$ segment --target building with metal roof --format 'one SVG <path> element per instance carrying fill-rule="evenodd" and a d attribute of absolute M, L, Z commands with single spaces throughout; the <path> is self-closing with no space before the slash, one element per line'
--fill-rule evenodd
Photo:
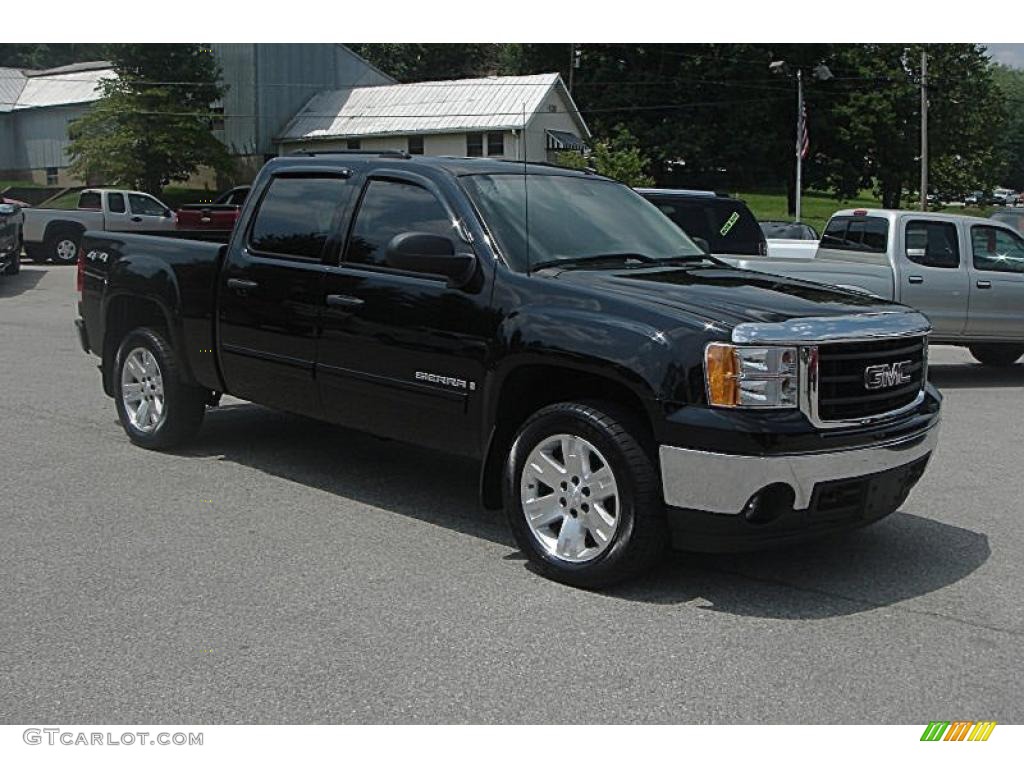
<path fill-rule="evenodd" d="M 228 87 L 222 103 L 212 105 L 211 129 L 238 159 L 240 179 L 252 176 L 267 158 L 277 152 L 276 136 L 306 102 L 318 92 L 352 86 L 391 84 L 393 79 L 341 44 L 213 44 L 211 48 L 222 70 L 222 82 Z M 29 180 L 50 185 L 70 185 L 84 182 L 69 174 L 68 124 L 85 113 L 91 104 L 100 98 L 100 82 L 115 75 L 108 62 L 87 62 L 46 70 L 0 69 L 0 178 Z M 216 180 L 204 178 L 211 185 Z"/>
<path fill-rule="evenodd" d="M 302 148 L 325 149 L 405 150 L 413 154 L 475 156 L 489 156 L 532 161 L 546 161 L 557 151 L 582 149 L 590 134 L 559 74 L 553 73 L 524 76 L 494 77 L 371 86 L 357 86 L 320 92 L 313 96 L 280 133 L 278 140 L 282 153 Z"/>

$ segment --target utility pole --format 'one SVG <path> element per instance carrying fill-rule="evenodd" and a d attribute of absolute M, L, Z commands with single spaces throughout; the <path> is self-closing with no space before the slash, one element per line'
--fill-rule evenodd
<path fill-rule="evenodd" d="M 804 121 L 804 114 L 802 70 L 798 69 L 796 74 L 797 88 L 797 126 L 795 146 L 796 158 L 795 211 L 795 222 L 801 222 L 802 175 L 803 143 L 803 134 L 805 130 Z"/>
<path fill-rule="evenodd" d="M 927 83 L 927 53 L 922 50 L 921 59 L 921 130 L 920 140 L 921 144 L 920 171 L 920 203 L 922 211 L 927 211 L 928 183 L 928 106 Z"/>
<path fill-rule="evenodd" d="M 570 51 L 570 60 L 567 89 L 570 95 L 571 95 L 573 88 L 574 73 L 576 66 L 576 43 L 569 43 Z"/>

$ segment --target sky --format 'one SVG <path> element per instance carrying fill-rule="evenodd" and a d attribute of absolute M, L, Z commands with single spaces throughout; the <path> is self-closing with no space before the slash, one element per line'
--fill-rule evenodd
<path fill-rule="evenodd" d="M 1024 44 L 1011 44 L 1001 43 L 999 44 L 985 44 L 989 53 L 995 61 L 1010 66 L 1018 68 L 1024 68 Z"/>

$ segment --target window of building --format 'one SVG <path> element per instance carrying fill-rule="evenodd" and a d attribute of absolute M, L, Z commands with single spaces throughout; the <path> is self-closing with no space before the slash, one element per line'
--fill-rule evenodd
<path fill-rule="evenodd" d="M 947 222 L 925 221 L 920 220 L 907 222 L 905 233 L 905 253 L 908 260 L 926 267 L 955 269 L 959 267 L 960 257 L 956 225 Z"/>
<path fill-rule="evenodd" d="M 57 167 L 48 167 L 45 169 L 46 177 L 46 182 L 47 186 L 56 186 L 59 182 L 59 175 Z"/>
<path fill-rule="evenodd" d="M 1000 228 L 985 226 L 974 226 L 971 231 L 972 251 L 974 267 L 978 270 L 1024 274 L 1024 242 L 1015 234 Z"/>
<path fill-rule="evenodd" d="M 249 237 L 250 247 L 256 251 L 286 256 L 319 260 L 332 228 L 333 221 L 347 195 L 346 182 L 338 177 L 280 177 L 273 180 L 258 209 Z"/>
<path fill-rule="evenodd" d="M 408 136 L 408 153 L 412 155 L 420 155 L 424 154 L 424 137 L 421 135 Z"/>
<path fill-rule="evenodd" d="M 398 234 L 411 231 L 453 235 L 453 224 L 445 209 L 434 195 L 424 188 L 413 184 L 394 181 L 376 180 L 370 182 L 361 202 L 347 247 L 344 261 L 385 267 L 385 249 L 389 241 Z"/>
<path fill-rule="evenodd" d="M 224 114 L 224 107 L 221 105 L 217 106 L 212 106 L 210 109 L 209 129 L 213 131 L 223 131 L 225 127 Z"/>
<path fill-rule="evenodd" d="M 487 152 L 488 156 L 504 156 L 504 132 L 491 132 L 487 134 Z"/>
<path fill-rule="evenodd" d="M 361 139 L 348 139 L 346 143 L 346 148 L 349 150 L 355 150 L 357 151 L 361 149 Z"/>
<path fill-rule="evenodd" d="M 469 133 L 466 135 L 467 151 L 467 156 L 474 157 L 478 157 L 483 156 L 483 133 Z"/>
<path fill-rule="evenodd" d="M 124 196 L 120 193 L 110 193 L 108 196 L 108 208 L 111 213 L 125 213 L 126 209 Z"/>

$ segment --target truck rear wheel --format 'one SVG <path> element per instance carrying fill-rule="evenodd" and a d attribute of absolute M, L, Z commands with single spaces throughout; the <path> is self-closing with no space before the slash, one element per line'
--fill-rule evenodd
<path fill-rule="evenodd" d="M 559 403 L 541 409 L 524 423 L 514 440 L 507 459 L 503 486 L 506 516 L 518 545 L 544 576 L 582 588 L 601 588 L 635 576 L 656 564 L 665 550 L 667 534 L 658 474 L 650 454 L 645 450 L 641 431 L 630 416 L 608 403 Z"/>
<path fill-rule="evenodd" d="M 75 264 L 78 258 L 81 236 L 82 232 L 69 228 L 61 228 L 47 235 L 44 245 L 44 252 L 53 262 L 61 264 Z"/>
<path fill-rule="evenodd" d="M 158 332 L 148 328 L 138 328 L 125 336 L 116 355 L 113 376 L 115 404 L 122 427 L 132 442 L 144 448 L 162 450 L 177 446 L 195 436 L 202 423 L 208 393 L 203 389 L 184 383 L 175 355 L 169 344 Z"/>
<path fill-rule="evenodd" d="M 984 365 L 998 367 L 1005 367 L 1012 366 L 1024 353 L 1024 345 L 1002 344 L 977 344 L 969 347 L 970 352 L 977 361 Z"/>

